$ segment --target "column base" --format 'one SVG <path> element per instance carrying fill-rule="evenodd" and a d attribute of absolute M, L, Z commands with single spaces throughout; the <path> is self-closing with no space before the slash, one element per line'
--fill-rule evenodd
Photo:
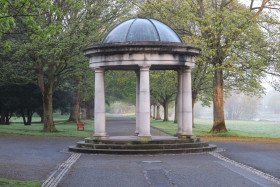
<path fill-rule="evenodd" d="M 141 141 L 148 142 L 146 141 L 151 141 L 152 140 L 152 136 L 139 136 L 138 134 L 138 140 Z"/>
<path fill-rule="evenodd" d="M 177 133 L 173 135 L 176 137 L 178 137 L 182 135 L 182 133 L 181 132 L 177 132 Z"/>
<path fill-rule="evenodd" d="M 108 140 L 109 139 L 109 135 L 105 134 L 106 135 L 95 135 L 91 136 L 91 139 L 98 140 Z"/>
<path fill-rule="evenodd" d="M 188 139 L 194 142 L 195 142 L 199 139 L 194 135 L 182 135 L 182 134 L 177 137 L 180 139 Z"/>

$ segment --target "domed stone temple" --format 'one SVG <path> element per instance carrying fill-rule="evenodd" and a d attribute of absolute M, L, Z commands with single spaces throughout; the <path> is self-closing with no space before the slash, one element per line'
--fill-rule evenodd
<path fill-rule="evenodd" d="M 174 141 L 174 144 L 180 143 L 200 142 L 199 138 L 194 136 L 192 130 L 192 108 L 191 71 L 195 64 L 195 56 L 199 55 L 201 50 L 190 44 L 185 44 L 174 30 L 165 24 L 157 20 L 148 18 L 132 18 L 121 23 L 114 27 L 105 37 L 100 44 L 91 46 L 84 50 L 84 54 L 89 58 L 89 65 L 95 72 L 95 119 L 94 134 L 85 140 L 86 143 L 101 143 L 105 141 L 113 141 L 115 137 L 109 137 L 106 131 L 104 76 L 106 70 L 120 70 L 135 71 L 136 75 L 136 120 L 135 135 L 130 137 L 125 137 L 122 139 L 132 140 L 144 143 L 150 143 L 154 144 L 156 140 L 163 139 L 158 137 L 152 137 L 150 133 L 150 95 L 149 72 L 153 70 L 173 70 L 178 72 L 178 97 L 177 101 L 178 111 L 178 129 L 176 137 L 171 136 L 166 139 Z M 212 150 L 216 147 L 212 147 L 203 141 L 201 145 L 196 145 L 193 147 L 201 147 L 200 151 L 208 148 Z M 165 140 L 162 140 L 162 144 L 166 144 Z"/>

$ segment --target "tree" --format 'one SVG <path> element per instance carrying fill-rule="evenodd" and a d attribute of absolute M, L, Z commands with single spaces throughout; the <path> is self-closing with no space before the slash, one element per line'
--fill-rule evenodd
<path fill-rule="evenodd" d="M 0 124 L 4 124 L 8 125 L 10 123 L 9 121 L 12 116 L 17 108 L 16 104 L 18 104 L 18 103 L 17 99 L 12 96 L 14 95 L 11 95 L 11 91 L 13 88 L 9 85 L 2 83 L 0 83 L 1 87 L 0 92 L 0 114 L 1 112 Z"/>
<path fill-rule="evenodd" d="M 80 99 L 81 91 L 81 82 L 82 78 L 80 77 L 75 77 L 76 80 L 73 81 L 75 81 L 74 86 L 75 84 L 75 89 L 73 91 L 73 99 L 71 103 L 71 107 L 69 121 L 74 121 L 74 122 L 80 119 L 80 103 L 81 97 Z"/>
<path fill-rule="evenodd" d="M 84 71 L 84 75 L 82 79 L 81 92 L 81 104 L 82 118 L 85 119 L 92 119 L 94 116 L 94 78 L 94 74 L 92 70 L 91 69 L 85 72 Z"/>
<path fill-rule="evenodd" d="M 160 109 L 160 103 L 157 103 L 156 106 L 156 120 L 161 120 Z"/>
<path fill-rule="evenodd" d="M 150 86 L 151 96 L 153 100 L 158 102 L 163 106 L 164 110 L 164 120 L 162 121 L 168 121 L 168 107 L 170 102 L 175 100 L 176 95 L 177 91 L 177 72 L 175 71 L 169 70 L 167 71 L 155 71 L 150 73 Z"/>
<path fill-rule="evenodd" d="M 109 103 L 117 99 L 122 100 L 129 103 L 134 103 L 136 102 L 135 98 L 136 88 L 136 76 L 135 72 L 131 71 L 107 71 L 105 75 L 105 81 L 106 101 Z"/>
<path fill-rule="evenodd" d="M 271 97 L 268 102 L 268 106 L 273 110 L 275 114 L 279 114 L 280 112 L 280 93 L 274 93 Z"/>
<path fill-rule="evenodd" d="M 225 103 L 225 110 L 226 116 L 225 114 L 226 119 L 233 120 L 237 120 L 235 119 L 242 120 L 252 120 L 257 115 L 257 111 L 260 107 L 260 101 L 258 97 L 254 96 L 250 96 L 242 94 L 240 94 L 232 92 L 230 96 L 226 98 Z"/>
<path fill-rule="evenodd" d="M 214 120 L 212 132 L 227 132 L 224 117 L 224 81 L 229 81 L 236 78 L 231 76 L 236 72 L 241 75 L 247 82 L 257 85 L 257 89 L 254 92 L 260 88 L 260 82 L 256 78 L 244 73 L 247 69 L 242 67 L 251 67 L 259 77 L 262 77 L 271 59 L 270 47 L 266 39 L 266 33 L 259 28 L 266 23 L 277 23 L 272 16 L 265 14 L 263 10 L 268 7 L 275 7 L 276 1 L 263 0 L 261 6 L 254 8 L 254 0 L 250 1 L 252 6 L 248 7 L 235 1 L 228 1 L 224 0 L 218 1 L 204 1 L 198 0 L 194 1 L 186 0 L 170 0 L 165 1 L 157 0 L 147 0 L 142 9 L 142 13 L 165 21 L 171 25 L 181 35 L 185 42 L 192 43 L 201 48 L 204 53 L 201 59 L 203 63 L 197 70 L 203 72 L 205 71 L 206 79 L 203 76 L 197 77 L 199 85 L 206 81 L 205 87 L 213 87 Z M 193 96 L 201 90 L 197 85 L 193 84 Z M 242 56 L 235 55 L 239 53 L 233 53 L 234 50 L 243 52 Z M 254 56 L 257 61 L 247 59 Z M 209 89 L 206 89 L 206 96 L 208 96 Z M 209 85 L 209 80 L 212 80 L 212 86 Z M 228 76 L 225 79 L 224 75 L 226 72 Z M 247 39 L 251 45 L 247 45 Z M 257 40 L 252 40 L 256 36 Z M 234 61 L 231 59 L 235 56 Z M 238 87 L 233 88 L 238 90 Z M 258 45 L 261 44 L 262 48 Z"/>
<path fill-rule="evenodd" d="M 43 99 L 44 132 L 52 132 L 56 130 L 53 120 L 53 93 L 62 83 L 76 72 L 83 71 L 77 67 L 82 64 L 88 66 L 88 60 L 83 56 L 82 51 L 85 47 L 97 40 L 100 40 L 102 34 L 101 30 L 105 31 L 107 26 L 117 19 L 119 15 L 125 11 L 124 7 L 126 3 L 115 1 L 112 3 L 105 1 L 97 1 L 93 0 L 85 1 L 80 0 L 76 1 L 59 0 L 55 1 L 47 1 L 47 7 L 36 7 L 39 15 L 32 19 L 32 24 L 30 25 L 29 21 L 19 18 L 17 19 L 25 33 L 25 37 L 14 45 L 15 54 L 13 60 L 5 65 L 5 74 L 9 73 L 9 69 L 20 73 L 15 76 L 17 81 L 21 83 L 32 83 L 38 85 L 41 91 Z"/>
<path fill-rule="evenodd" d="M 32 119 L 33 114 L 40 108 L 42 108 L 42 103 L 41 94 L 39 88 L 36 86 L 31 84 L 27 85 L 20 85 L 4 84 L 4 85 L 0 87 L 1 88 L 0 95 L 0 101 L 1 107 L 0 109 L 2 116 L 1 124 L 9 124 L 9 119 L 14 115 L 19 116 L 17 117 L 22 117 L 25 126 L 26 125 L 31 125 Z"/>
<path fill-rule="evenodd" d="M 50 1 L 40 0 L 35 0 L 37 1 L 31 0 L 1 0 L 0 5 L 0 39 L 1 41 L 3 35 L 17 34 L 21 33 L 14 29 L 15 28 L 16 28 L 18 23 L 17 20 L 20 19 L 21 21 L 29 24 L 29 27 L 35 27 L 38 29 L 39 25 L 36 25 L 36 23 L 35 18 L 41 14 L 43 14 L 46 9 L 50 7 L 55 11 L 55 7 L 51 5 Z M 1 47 L 8 47 L 9 42 L 8 40 L 4 40 L 2 44 L 0 45 L 5 44 L 5 45 Z"/>
<path fill-rule="evenodd" d="M 13 103 L 14 106 L 15 104 L 17 108 L 16 108 L 15 112 L 17 115 L 22 117 L 25 126 L 26 125 L 31 125 L 32 119 L 33 114 L 37 111 L 35 110 L 42 108 L 42 98 L 41 93 L 39 89 L 36 85 L 29 84 L 29 85 L 14 86 L 14 90 L 10 93 L 10 97 L 11 95 L 14 96 L 12 97 L 17 99 L 17 103 Z"/>

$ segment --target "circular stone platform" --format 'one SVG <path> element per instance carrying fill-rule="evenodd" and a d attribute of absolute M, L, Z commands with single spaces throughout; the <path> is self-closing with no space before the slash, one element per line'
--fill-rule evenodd
<path fill-rule="evenodd" d="M 74 146 L 69 147 L 69 151 L 82 153 L 105 154 L 161 154 L 166 153 L 170 154 L 187 153 L 197 153 L 201 152 L 212 151 L 216 149 L 216 146 L 210 144 L 206 141 L 202 141 L 198 138 L 192 139 L 180 139 L 176 137 L 168 136 L 152 136 L 152 140 L 148 141 L 139 141 L 136 136 L 111 136 L 106 140 L 98 140 L 87 138 L 83 141 L 79 142 Z"/>

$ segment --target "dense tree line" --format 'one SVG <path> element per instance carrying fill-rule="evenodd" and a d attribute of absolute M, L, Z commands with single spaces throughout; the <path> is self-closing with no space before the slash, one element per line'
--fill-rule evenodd
<path fill-rule="evenodd" d="M 31 125 L 32 117 L 35 112 L 41 117 L 41 122 L 43 122 L 43 114 L 44 116 L 43 110 L 42 95 L 40 90 L 37 86 L 32 84 L 20 85 L 2 83 L 0 86 L 0 124 L 9 124 L 11 117 L 22 117 L 24 125 Z M 58 90 L 54 92 L 53 101 L 53 106 L 54 110 L 58 110 L 62 113 L 69 113 L 70 104 L 72 97 L 69 91 Z"/>

